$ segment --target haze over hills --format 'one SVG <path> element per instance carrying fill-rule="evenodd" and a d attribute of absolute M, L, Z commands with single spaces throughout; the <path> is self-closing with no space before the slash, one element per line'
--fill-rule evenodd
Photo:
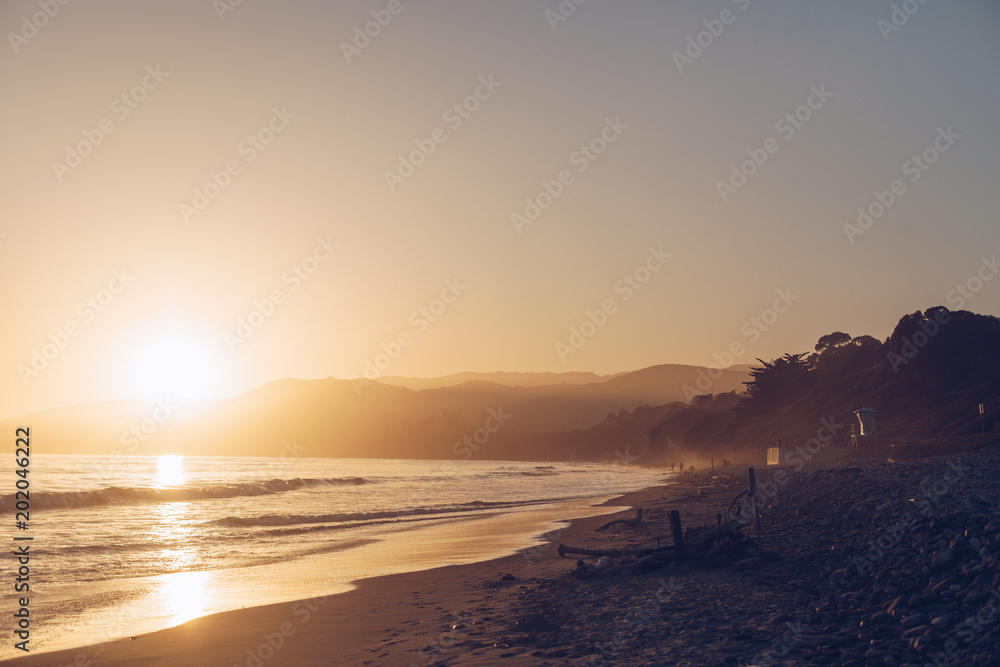
<path fill-rule="evenodd" d="M 381 383 L 417 390 L 436 388 L 458 385 L 466 382 L 481 381 L 515 387 L 529 387 L 565 384 L 580 385 L 601 382 L 627 373 L 625 372 L 608 375 L 599 375 L 588 372 L 508 372 L 498 371 L 489 373 L 473 372 L 462 372 L 434 378 L 425 378 L 394 376 L 380 376 L 375 379 Z"/>
<path fill-rule="evenodd" d="M 455 443 L 479 429 L 488 428 L 495 440 L 501 430 L 509 436 L 586 429 L 604 421 L 610 413 L 684 400 L 708 369 L 678 365 L 663 365 L 604 377 L 586 373 L 462 373 L 437 379 L 392 378 L 364 381 L 330 378 L 323 380 L 282 379 L 233 398 L 202 401 L 117 401 L 56 409 L 8 420 L 7 425 L 32 425 L 41 452 L 255 456 L 280 456 L 295 441 L 299 456 L 320 456 L 444 458 L 455 457 Z M 745 371 L 715 370 L 719 377 L 714 386 L 724 391 L 739 391 L 749 374 Z M 502 458 L 503 449 L 494 447 L 495 457 Z"/>

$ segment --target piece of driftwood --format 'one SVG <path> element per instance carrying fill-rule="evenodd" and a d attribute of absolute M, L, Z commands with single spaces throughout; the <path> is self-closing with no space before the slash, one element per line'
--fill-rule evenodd
<path fill-rule="evenodd" d="M 716 526 L 709 528 L 688 540 L 685 544 L 685 549 L 690 550 L 696 550 L 707 545 L 710 546 L 719 540 L 728 537 L 734 537 L 738 538 L 740 535 L 738 524 L 735 520 L 731 519 Z"/>
<path fill-rule="evenodd" d="M 559 556 L 563 557 L 567 554 L 580 555 L 617 557 L 632 555 L 644 556 L 661 552 L 673 551 L 674 547 L 670 546 L 655 549 L 651 548 L 645 549 L 619 549 L 615 550 L 578 548 L 560 544 L 557 549 Z"/>
<path fill-rule="evenodd" d="M 642 518 L 643 512 L 642 508 L 637 508 L 635 519 L 617 519 L 609 522 L 596 529 L 602 531 L 609 527 L 620 523 L 625 525 L 636 526 L 642 522 Z"/>
<path fill-rule="evenodd" d="M 739 494 L 731 503 L 724 519 L 721 513 L 716 515 L 717 525 L 705 528 L 700 531 L 688 529 L 686 537 L 682 529 L 679 511 L 670 511 L 670 524 L 674 545 L 660 548 L 657 535 L 657 549 L 590 549 L 559 545 L 558 552 L 561 557 L 571 554 L 601 557 L 596 565 L 577 560 L 577 570 L 571 573 L 575 577 L 582 579 L 601 577 L 645 565 L 655 567 L 671 564 L 681 565 L 685 562 L 710 562 L 725 554 L 730 559 L 738 559 L 757 552 L 746 552 L 747 537 L 742 530 L 746 527 L 748 532 L 755 519 L 759 521 L 759 505 L 755 506 L 755 481 L 752 476 L 750 489 Z M 636 524 L 641 521 L 641 510 L 637 510 L 636 520 L 617 520 L 605 525 L 601 529 L 617 523 Z M 741 501 L 750 506 L 748 512 L 744 512 Z M 628 555 L 638 557 L 623 563 Z M 757 533 L 759 541 L 760 530 L 758 526 Z"/>

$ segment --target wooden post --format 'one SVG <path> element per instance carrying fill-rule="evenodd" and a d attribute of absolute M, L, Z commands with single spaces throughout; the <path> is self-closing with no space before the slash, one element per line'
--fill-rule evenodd
<path fill-rule="evenodd" d="M 982 444 L 984 448 L 986 445 L 985 431 L 984 422 L 984 407 L 983 403 L 979 403 L 979 411 L 981 422 L 982 440 Z"/>
<path fill-rule="evenodd" d="M 711 470 L 714 471 L 714 457 L 715 456 L 711 457 Z"/>
<path fill-rule="evenodd" d="M 680 564 L 683 559 L 683 536 L 679 511 L 671 509 L 670 516 L 671 527 L 675 549 L 675 555 L 677 563 Z"/>
<path fill-rule="evenodd" d="M 753 508 L 755 516 L 756 535 L 758 544 L 758 549 L 763 552 L 762 541 L 762 535 L 758 500 L 755 473 L 754 468 L 749 468 L 749 491 L 752 501 Z"/>

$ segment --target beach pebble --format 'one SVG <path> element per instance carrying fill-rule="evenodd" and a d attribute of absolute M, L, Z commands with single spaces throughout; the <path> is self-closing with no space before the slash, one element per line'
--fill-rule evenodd
<path fill-rule="evenodd" d="M 889 605 L 886 611 L 890 614 L 894 615 L 898 614 L 907 609 L 907 599 L 902 596 L 897 596 Z"/>
<path fill-rule="evenodd" d="M 951 625 L 954 620 L 954 616 L 951 614 L 945 614 L 932 619 L 931 624 L 934 626 L 942 627 Z"/>
<path fill-rule="evenodd" d="M 978 592 L 971 592 L 962 600 L 965 605 L 972 606 L 981 604 L 987 600 L 990 596 L 985 592 L 980 591 Z"/>
<path fill-rule="evenodd" d="M 886 612 L 880 611 L 872 615 L 870 619 L 870 623 L 879 625 L 883 624 L 887 622 L 892 618 L 890 614 Z"/>
<path fill-rule="evenodd" d="M 937 554 L 932 561 L 932 569 L 944 569 L 952 565 L 956 559 L 956 555 L 952 549 L 945 549 Z"/>

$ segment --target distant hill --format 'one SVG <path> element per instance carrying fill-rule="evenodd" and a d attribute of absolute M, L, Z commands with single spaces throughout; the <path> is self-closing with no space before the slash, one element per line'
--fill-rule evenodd
<path fill-rule="evenodd" d="M 491 446 L 473 450 L 478 457 L 505 458 L 507 438 L 589 428 L 624 410 L 684 399 L 684 385 L 696 382 L 700 367 L 665 365 L 604 377 L 586 373 L 464 373 L 425 381 L 428 386 L 420 390 L 378 381 L 282 379 L 233 398 L 191 402 L 117 401 L 57 409 L 5 421 L 4 426 L 31 424 L 40 453 L 87 453 L 279 456 L 290 448 L 284 443 L 297 441 L 300 456 L 455 458 L 457 445 L 467 436 L 489 432 Z M 715 386 L 735 390 L 749 376 L 744 372 L 724 371 Z M 546 458 L 545 451 L 535 450 L 532 458 Z M 502 415 L 503 425 L 490 415 Z M 407 379 L 416 388 L 420 381 Z"/>
<path fill-rule="evenodd" d="M 542 372 L 505 372 L 500 371 L 487 373 L 477 372 L 464 372 L 433 378 L 423 378 L 396 376 L 387 376 L 375 378 L 379 383 L 419 390 L 449 387 L 476 381 L 488 382 L 511 387 L 527 387 L 550 386 L 563 384 L 578 385 L 600 382 L 625 374 L 621 373 L 603 376 L 588 372 L 566 372 L 562 373 Z"/>

